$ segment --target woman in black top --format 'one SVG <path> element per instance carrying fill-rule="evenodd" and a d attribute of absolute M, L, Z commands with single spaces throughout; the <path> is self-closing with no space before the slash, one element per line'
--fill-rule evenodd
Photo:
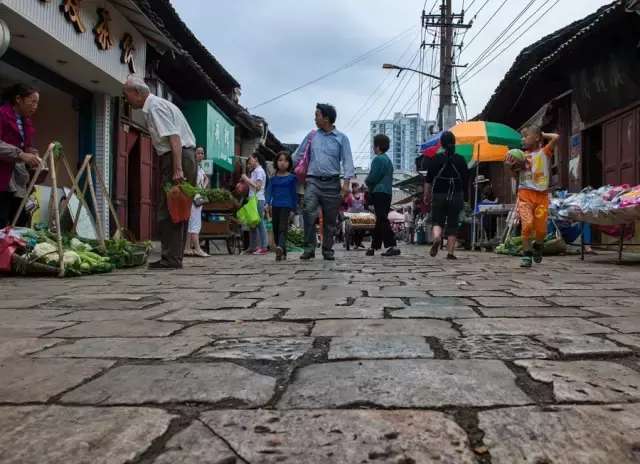
<path fill-rule="evenodd" d="M 463 157 L 455 153 L 455 146 L 456 142 L 455 135 L 448 131 L 442 134 L 440 142 L 445 152 L 437 154 L 430 164 L 427 175 L 426 196 L 426 202 L 431 204 L 433 231 L 433 243 L 430 253 L 432 257 L 436 256 L 441 245 L 443 229 L 446 225 L 447 244 L 448 252 L 447 259 L 456 259 L 454 254 L 459 223 L 459 216 L 464 206 L 464 194 L 468 180 L 468 170 L 466 161 Z"/>

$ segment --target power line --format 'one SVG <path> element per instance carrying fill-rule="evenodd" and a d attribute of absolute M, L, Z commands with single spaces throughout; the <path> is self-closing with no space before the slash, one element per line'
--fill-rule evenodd
<path fill-rule="evenodd" d="M 486 28 L 497 15 L 505 5 L 508 0 L 504 0 L 502 4 L 498 7 L 491 17 L 489 18 L 483 26 L 470 40 L 462 49 L 461 52 L 468 48 L 473 42 Z M 486 6 L 489 1 L 490 0 L 486 0 L 482 6 L 479 11 Z"/>
<path fill-rule="evenodd" d="M 339 72 L 349 68 L 377 53 L 387 48 L 400 38 L 416 28 L 412 26 L 380 45 L 355 58 L 349 62 L 297 87 L 267 100 L 250 108 L 252 110 L 270 103 L 293 93 L 318 82 Z"/>
<path fill-rule="evenodd" d="M 479 73 L 492 63 L 500 56 L 506 52 L 509 48 L 518 41 L 530 30 L 537 25 L 537 21 L 538 21 L 548 14 L 561 0 L 556 0 L 552 5 L 539 16 L 536 22 L 532 24 L 518 37 L 517 37 L 511 42 L 488 62 L 473 74 L 467 78 L 463 77 L 462 85 L 463 84 L 469 81 L 479 74 Z"/>

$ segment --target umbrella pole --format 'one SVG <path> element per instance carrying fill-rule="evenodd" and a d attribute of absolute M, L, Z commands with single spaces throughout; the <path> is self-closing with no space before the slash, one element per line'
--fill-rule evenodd
<path fill-rule="evenodd" d="M 478 196 L 479 187 L 478 186 L 478 181 L 480 158 L 480 152 L 479 154 L 480 147 L 478 147 L 478 159 L 476 167 L 476 173 L 474 181 L 475 187 L 474 205 L 472 215 L 473 220 L 472 225 L 472 251 L 475 251 L 476 247 L 476 235 L 477 229 L 476 224 L 477 218 Z"/>

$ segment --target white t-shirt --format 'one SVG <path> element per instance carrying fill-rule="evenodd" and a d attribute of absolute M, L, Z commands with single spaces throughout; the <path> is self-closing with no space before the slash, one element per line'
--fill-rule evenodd
<path fill-rule="evenodd" d="M 195 148 L 195 137 L 183 114 L 177 106 L 165 99 L 150 94 L 147 98 L 142 109 L 152 141 L 154 147 L 158 155 L 162 155 L 171 151 L 169 136 L 177 134 L 180 138 L 182 147 L 186 147 Z"/>
<path fill-rule="evenodd" d="M 264 170 L 261 166 L 257 166 L 251 173 L 250 179 L 254 183 L 261 182 L 262 186 L 260 190 L 257 193 L 257 200 L 265 201 L 266 176 L 266 174 Z M 256 190 L 252 187 L 250 187 L 250 193 L 255 195 Z"/>

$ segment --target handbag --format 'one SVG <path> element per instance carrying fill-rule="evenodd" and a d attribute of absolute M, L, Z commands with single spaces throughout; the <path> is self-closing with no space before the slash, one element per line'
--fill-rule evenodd
<path fill-rule="evenodd" d="M 256 227 L 260 222 L 261 219 L 258 210 L 258 202 L 256 196 L 252 195 L 244 206 L 241 207 L 236 214 L 236 216 L 240 223 L 252 229 Z"/>
<path fill-rule="evenodd" d="M 171 221 L 175 224 L 188 221 L 190 217 L 191 213 L 192 198 L 191 198 L 184 193 L 179 185 L 175 185 L 166 193 L 167 205 L 170 215 Z"/>
<path fill-rule="evenodd" d="M 310 154 L 312 141 L 315 136 L 317 131 L 313 130 L 310 135 L 306 144 L 303 155 L 299 158 L 294 169 L 295 174 L 299 183 L 304 184 L 305 183 L 310 160 Z"/>

